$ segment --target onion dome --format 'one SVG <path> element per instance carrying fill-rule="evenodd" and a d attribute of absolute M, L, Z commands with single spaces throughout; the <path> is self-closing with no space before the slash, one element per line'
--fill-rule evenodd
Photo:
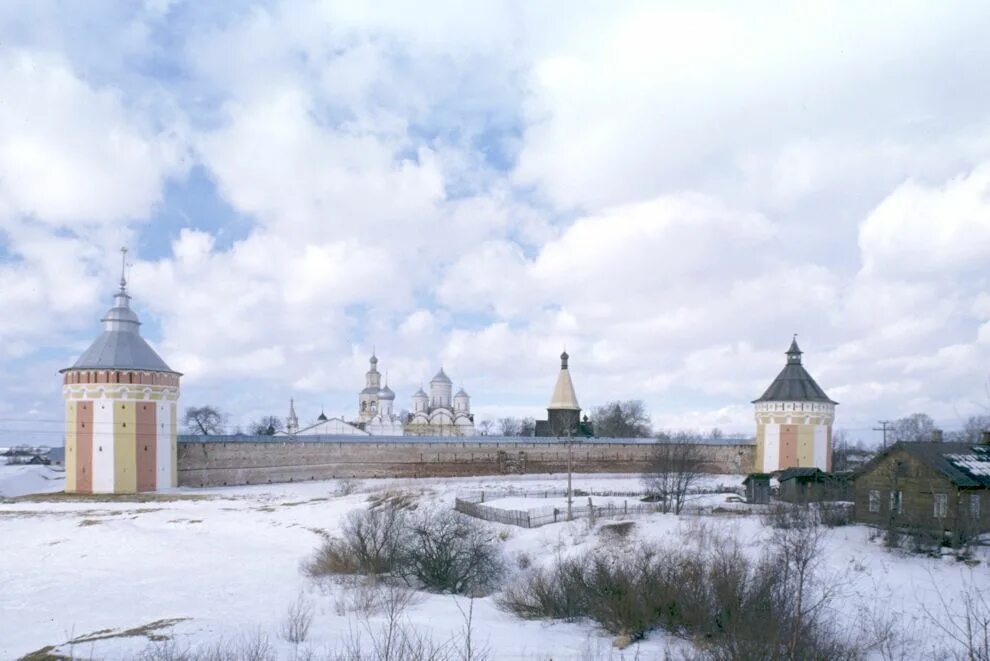
<path fill-rule="evenodd" d="M 418 399 L 427 400 L 429 399 L 428 395 L 424 392 L 422 388 L 419 388 L 413 396 L 413 400 Z"/>
<path fill-rule="evenodd" d="M 178 374 L 167 365 L 140 335 L 140 321 L 129 305 L 130 298 L 126 288 L 126 281 L 122 269 L 119 291 L 114 296 L 114 304 L 101 319 L 103 331 L 90 346 L 71 367 L 60 371 L 75 369 L 124 370 L 135 370 Z M 122 253 L 126 254 L 126 250 L 122 248 Z"/>
<path fill-rule="evenodd" d="M 328 419 L 324 412 L 321 409 L 321 414 L 317 417 L 317 422 L 326 422 Z"/>
<path fill-rule="evenodd" d="M 369 363 L 373 366 L 377 365 L 378 361 L 378 359 L 374 352 L 371 357 Z"/>
<path fill-rule="evenodd" d="M 759 399 L 752 401 L 755 403 L 771 401 L 788 402 L 818 402 L 838 404 L 831 400 L 802 365 L 802 352 L 798 346 L 795 336 L 787 352 L 787 364 Z"/>
<path fill-rule="evenodd" d="M 394 392 L 386 385 L 378 391 L 379 399 L 384 400 L 394 400 L 395 396 Z"/>
<path fill-rule="evenodd" d="M 469 395 L 465 392 L 463 388 L 461 388 L 454 396 L 454 398 L 469 398 Z"/>
<path fill-rule="evenodd" d="M 431 384 L 437 383 L 452 384 L 451 379 L 447 376 L 442 367 L 435 376 L 431 380 Z"/>

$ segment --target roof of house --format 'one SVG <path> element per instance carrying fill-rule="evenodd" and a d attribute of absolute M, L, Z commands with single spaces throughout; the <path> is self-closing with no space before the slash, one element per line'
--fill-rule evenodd
<path fill-rule="evenodd" d="M 753 401 L 753 403 L 768 401 L 802 402 L 807 401 L 838 404 L 827 396 L 823 389 L 819 386 L 803 366 L 801 356 L 803 352 L 799 348 L 795 338 L 786 354 L 788 358 L 786 365 L 759 399 Z"/>
<path fill-rule="evenodd" d="M 826 474 L 817 467 L 793 467 L 781 471 L 777 477 L 779 483 L 790 479 L 801 478 L 816 478 Z"/>
<path fill-rule="evenodd" d="M 927 442 L 898 442 L 879 454 L 856 472 L 857 476 L 869 471 L 896 449 L 904 451 L 943 475 L 958 487 L 990 487 L 990 446 L 965 443 Z"/>

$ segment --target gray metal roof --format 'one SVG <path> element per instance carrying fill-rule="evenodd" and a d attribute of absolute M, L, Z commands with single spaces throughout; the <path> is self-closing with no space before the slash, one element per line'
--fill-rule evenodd
<path fill-rule="evenodd" d="M 787 353 L 788 361 L 784 368 L 763 394 L 763 395 L 752 403 L 768 401 L 803 402 L 805 401 L 838 404 L 829 398 L 802 365 L 801 357 L 802 353 L 794 339 Z"/>
<path fill-rule="evenodd" d="M 139 330 L 140 323 L 137 316 L 129 307 L 129 297 L 123 285 L 121 289 L 115 296 L 115 304 L 102 319 L 103 331 L 75 363 L 64 371 L 71 369 L 100 369 L 115 370 L 119 369 L 177 373 L 169 367 L 140 335 Z"/>

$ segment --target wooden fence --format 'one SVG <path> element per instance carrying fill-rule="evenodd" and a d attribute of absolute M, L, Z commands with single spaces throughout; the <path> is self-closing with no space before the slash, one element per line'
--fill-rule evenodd
<path fill-rule="evenodd" d="M 527 528 L 533 528 L 567 520 L 568 513 L 566 507 L 546 507 L 527 510 L 512 510 L 484 505 L 484 491 L 478 494 L 455 497 L 455 510 L 479 519 Z M 572 519 L 598 517 L 610 518 L 632 514 L 652 513 L 658 511 L 657 504 L 625 501 L 621 505 L 610 503 L 603 505 L 594 505 L 592 496 L 577 498 L 572 505 L 570 513 Z M 555 497 L 567 493 L 537 492 L 540 495 L 527 497 L 550 497 L 541 494 L 550 493 Z M 522 493 L 516 492 L 511 495 L 519 498 Z M 497 498 L 509 497 L 500 492 Z M 597 494 L 615 496 L 619 494 Z"/>

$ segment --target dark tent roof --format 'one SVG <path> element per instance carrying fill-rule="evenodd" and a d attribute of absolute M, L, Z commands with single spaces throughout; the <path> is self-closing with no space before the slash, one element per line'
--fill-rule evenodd
<path fill-rule="evenodd" d="M 826 474 L 817 467 L 791 467 L 780 472 L 777 478 L 779 483 L 790 479 L 801 478 L 815 478 Z"/>
<path fill-rule="evenodd" d="M 797 344 L 795 338 L 787 352 L 788 360 L 784 368 L 759 399 L 753 401 L 753 403 L 772 401 L 802 402 L 806 401 L 838 404 L 829 398 L 823 390 L 803 367 L 801 359 L 802 353 Z"/>

